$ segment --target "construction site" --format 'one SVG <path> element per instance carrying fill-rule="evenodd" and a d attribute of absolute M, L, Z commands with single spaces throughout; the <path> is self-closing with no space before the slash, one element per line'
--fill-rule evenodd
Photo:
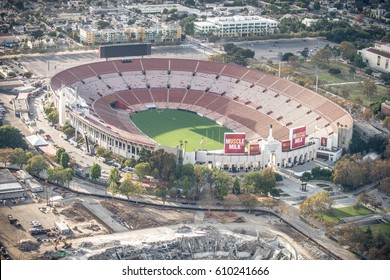
<path fill-rule="evenodd" d="M 312 242 L 277 217 L 258 212 L 250 214 L 242 212 L 220 211 L 199 211 L 138 204 L 108 199 L 104 199 L 61 192 L 62 199 L 48 204 L 43 195 L 27 197 L 25 201 L 11 204 L 7 203 L 0 206 L 0 245 L 3 259 L 108 259 L 149 260 L 162 259 L 171 260 L 206 259 L 328 259 L 332 258 Z M 54 195 L 57 190 L 53 188 Z"/>

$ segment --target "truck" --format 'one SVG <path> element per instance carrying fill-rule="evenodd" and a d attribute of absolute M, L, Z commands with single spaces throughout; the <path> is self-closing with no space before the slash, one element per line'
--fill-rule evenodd
<path fill-rule="evenodd" d="M 22 225 L 20 224 L 18 219 L 13 218 L 12 215 L 9 214 L 8 217 L 9 223 L 14 226 L 19 227 Z"/>

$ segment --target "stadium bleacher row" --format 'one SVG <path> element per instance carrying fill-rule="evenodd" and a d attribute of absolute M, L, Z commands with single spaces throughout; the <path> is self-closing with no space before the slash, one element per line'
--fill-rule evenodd
<path fill-rule="evenodd" d="M 128 115 L 148 108 L 152 105 L 161 108 L 173 108 L 194 111 L 238 132 L 246 132 L 248 140 L 267 137 L 269 125 L 273 124 L 273 135 L 278 140 L 288 139 L 289 128 L 306 125 L 308 135 L 320 131 L 326 134 L 332 133 L 335 128 L 335 123 L 348 113 L 329 100 L 307 89 L 280 78 L 254 70 L 234 65 L 207 61 L 172 59 L 133 59 L 131 63 L 123 63 L 119 60 L 93 63 L 79 66 L 65 70 L 52 77 L 51 86 L 54 91 L 66 86 L 77 88 L 79 96 L 83 98 L 100 121 L 128 133 L 133 139 L 150 144 L 150 140 L 133 124 Z"/>

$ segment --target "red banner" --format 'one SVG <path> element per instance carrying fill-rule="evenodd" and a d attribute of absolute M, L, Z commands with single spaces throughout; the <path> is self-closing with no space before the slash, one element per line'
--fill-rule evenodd
<path fill-rule="evenodd" d="M 251 143 L 248 145 L 249 155 L 259 155 L 261 153 L 260 149 L 260 145 L 257 143 Z"/>
<path fill-rule="evenodd" d="M 293 149 L 301 147 L 305 145 L 306 131 L 306 127 L 304 126 L 302 127 L 294 128 L 290 130 L 291 149 Z"/>
<path fill-rule="evenodd" d="M 321 146 L 322 146 L 326 147 L 327 145 L 327 138 L 325 137 L 321 137 Z"/>
<path fill-rule="evenodd" d="M 246 137 L 245 133 L 225 133 L 224 138 L 224 153 L 230 154 L 234 154 L 245 153 L 245 141 Z"/>
<path fill-rule="evenodd" d="M 291 147 L 290 149 L 290 140 L 286 140 L 282 141 L 282 152 L 286 152 L 290 151 Z"/>

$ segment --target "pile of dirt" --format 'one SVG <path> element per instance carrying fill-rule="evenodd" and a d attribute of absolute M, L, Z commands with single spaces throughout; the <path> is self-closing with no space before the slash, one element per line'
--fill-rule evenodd
<path fill-rule="evenodd" d="M 140 205 L 134 204 L 130 204 L 114 203 L 110 202 L 106 203 L 102 202 L 102 205 L 114 214 L 112 218 L 125 226 L 130 229 L 140 229 L 158 227 L 168 225 L 183 223 L 192 223 L 194 218 L 194 213 L 183 211 L 170 210 L 165 208 L 144 207 Z"/>
<path fill-rule="evenodd" d="M 106 203 L 104 206 L 121 220 L 126 223 L 133 229 L 139 229 L 146 228 L 159 227 L 164 225 L 164 223 L 156 220 L 152 217 L 146 217 L 146 215 L 141 215 L 142 211 L 134 211 L 134 209 L 124 208 L 117 204 Z"/>
<path fill-rule="evenodd" d="M 239 216 L 237 214 L 233 212 L 215 211 L 207 211 L 206 213 L 205 211 L 204 219 L 223 219 L 228 218 L 235 217 Z"/>
<path fill-rule="evenodd" d="M 76 203 L 71 206 L 61 211 L 60 214 L 64 215 L 66 217 L 76 222 L 84 222 L 85 220 L 85 214 L 82 208 L 84 206 L 80 205 L 82 204 Z"/>

